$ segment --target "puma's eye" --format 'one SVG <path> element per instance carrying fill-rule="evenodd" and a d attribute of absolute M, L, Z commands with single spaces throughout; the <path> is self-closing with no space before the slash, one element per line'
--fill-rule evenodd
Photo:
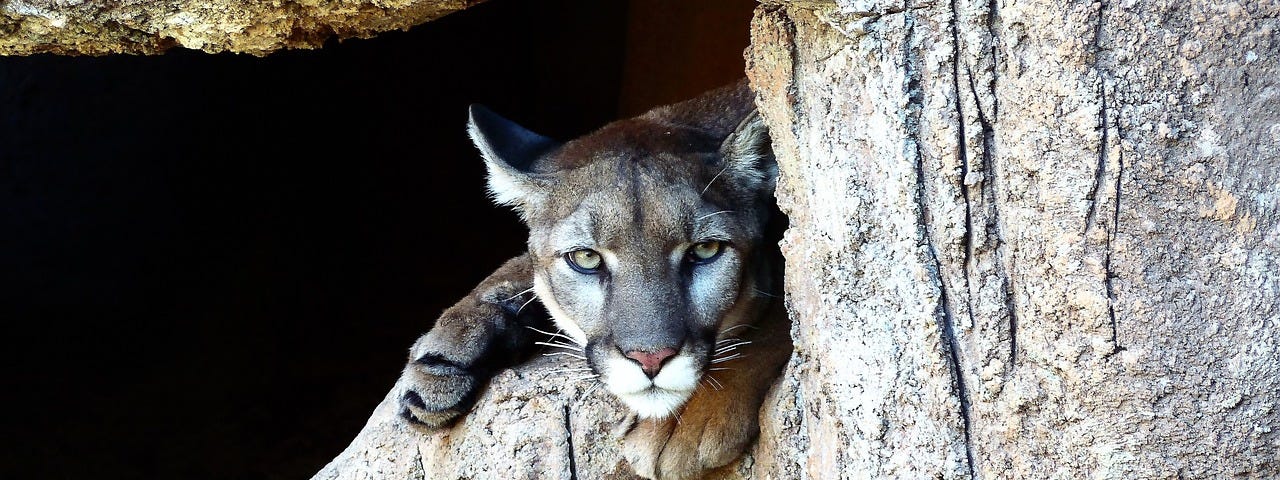
<path fill-rule="evenodd" d="M 710 241 L 694 244 L 688 251 L 688 257 L 689 261 L 695 264 L 706 264 L 713 261 L 723 252 L 724 246 L 723 242 L 717 241 Z"/>
<path fill-rule="evenodd" d="M 580 273 L 591 274 L 598 272 L 601 266 L 602 262 L 600 254 L 594 250 L 584 249 L 569 252 L 565 254 L 566 261 L 572 268 Z"/>

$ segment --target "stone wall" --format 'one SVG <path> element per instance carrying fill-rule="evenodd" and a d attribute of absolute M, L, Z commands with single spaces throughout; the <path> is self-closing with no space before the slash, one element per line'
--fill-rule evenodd
<path fill-rule="evenodd" d="M 782 2 L 758 10 L 748 70 L 774 137 L 783 175 L 777 197 L 793 222 L 784 245 L 788 261 L 787 295 L 795 323 L 796 356 L 765 417 L 769 428 L 755 460 L 777 478 L 896 477 L 1066 478 L 1269 477 L 1279 474 L 1276 398 L 1280 398 L 1280 161 L 1280 112 L 1276 2 L 955 2 L 948 3 Z"/>

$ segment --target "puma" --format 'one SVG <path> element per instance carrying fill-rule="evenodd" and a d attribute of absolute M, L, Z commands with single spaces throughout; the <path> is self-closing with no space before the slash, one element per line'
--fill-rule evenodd
<path fill-rule="evenodd" d="M 401 398 L 401 416 L 410 423 L 430 428 L 445 426 L 469 409 L 483 383 L 498 370 L 519 361 L 540 344 L 568 350 L 639 418 L 624 435 L 624 455 L 637 474 L 652 479 L 694 479 L 741 456 L 758 433 L 758 413 L 766 393 L 790 356 L 789 321 L 778 297 L 783 264 L 776 244 L 784 221 L 773 202 L 776 167 L 767 131 L 755 109 L 752 93 L 744 81 L 681 103 L 657 108 L 637 117 L 614 122 L 584 137 L 562 144 L 530 131 L 479 106 L 471 107 L 469 131 L 487 166 L 490 194 L 497 203 L 515 208 L 529 228 L 528 252 L 504 264 L 459 303 L 444 312 L 432 329 L 415 343 L 403 375 L 408 388 Z M 548 313 L 559 331 L 544 335 L 533 328 Z"/>

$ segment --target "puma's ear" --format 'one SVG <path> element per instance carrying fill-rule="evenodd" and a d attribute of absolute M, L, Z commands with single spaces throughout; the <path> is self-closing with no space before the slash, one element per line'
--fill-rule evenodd
<path fill-rule="evenodd" d="M 484 158 L 488 172 L 488 184 L 490 195 L 497 204 L 512 206 L 521 213 L 531 205 L 536 204 L 546 192 L 544 185 L 530 170 L 538 157 L 557 147 L 557 142 L 528 130 L 478 104 L 472 104 L 469 109 L 468 133 Z"/>
<path fill-rule="evenodd" d="M 771 144 L 771 139 L 767 128 L 758 112 L 753 110 L 723 142 L 720 151 L 723 161 L 720 174 L 726 177 L 727 181 L 747 191 L 772 195 L 778 171 Z"/>

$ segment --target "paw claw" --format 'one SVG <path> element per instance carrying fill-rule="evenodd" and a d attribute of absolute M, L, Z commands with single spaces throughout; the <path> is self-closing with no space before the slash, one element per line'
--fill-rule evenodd
<path fill-rule="evenodd" d="M 434 428 L 433 426 L 424 422 L 417 417 L 410 408 L 403 405 L 399 412 L 398 416 L 403 420 L 411 425 L 416 426 L 430 428 Z"/>
<path fill-rule="evenodd" d="M 462 414 L 461 409 L 450 408 L 442 410 L 432 410 L 416 392 L 410 391 L 402 395 L 400 401 L 401 408 L 398 415 L 410 425 L 432 429 L 446 426 Z"/>
<path fill-rule="evenodd" d="M 401 401 L 404 404 L 425 410 L 427 407 L 420 395 L 413 391 L 408 391 L 402 396 Z"/>
<path fill-rule="evenodd" d="M 467 375 L 468 373 L 465 368 L 448 360 L 442 355 L 429 353 L 422 356 L 415 360 L 414 364 L 418 365 L 425 369 L 432 374 L 442 376 L 448 376 Z"/>

